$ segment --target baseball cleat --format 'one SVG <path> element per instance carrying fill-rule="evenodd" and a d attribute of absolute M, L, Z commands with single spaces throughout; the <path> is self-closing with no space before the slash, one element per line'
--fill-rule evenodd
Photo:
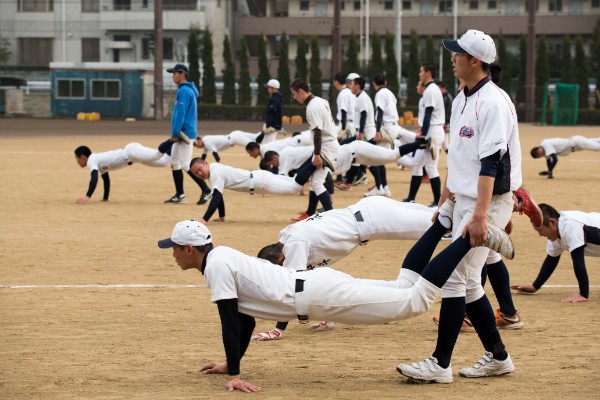
<path fill-rule="evenodd" d="M 181 132 L 179 134 L 179 140 L 187 144 L 189 144 L 191 143 L 190 139 L 185 133 Z"/>
<path fill-rule="evenodd" d="M 251 339 L 254 340 L 259 341 L 278 340 L 282 338 L 283 336 L 283 332 L 276 328 L 273 328 L 272 330 L 265 332 L 259 333 L 252 335 Z"/>
<path fill-rule="evenodd" d="M 438 208 L 438 219 L 441 224 L 448 229 L 451 229 L 453 220 L 453 211 L 455 204 L 454 199 L 449 198 Z"/>
<path fill-rule="evenodd" d="M 199 199 L 197 203 L 198 205 L 202 205 L 206 203 L 212 198 L 212 194 L 210 193 L 208 194 L 202 194 Z"/>
<path fill-rule="evenodd" d="M 526 214 L 529 218 L 534 228 L 538 228 L 542 225 L 543 221 L 543 216 L 541 211 L 537 205 L 524 186 L 520 186 L 515 193 L 515 197 L 517 198 L 518 202 L 517 211 L 518 209 L 519 214 Z"/>
<path fill-rule="evenodd" d="M 514 247 L 512 241 L 507 233 L 490 222 L 488 222 L 488 237 L 483 246 L 487 247 L 497 252 L 506 258 L 510 260 L 514 259 L 515 254 Z"/>
<path fill-rule="evenodd" d="M 519 329 L 524 326 L 524 322 L 522 320 L 518 311 L 512 316 L 508 316 L 500 311 L 501 310 L 497 308 L 495 316 L 496 321 L 496 325 L 498 329 L 505 329 L 510 330 Z"/>
<path fill-rule="evenodd" d="M 460 331 L 463 332 L 467 332 L 471 333 L 476 331 L 475 330 L 468 316 L 466 314 L 463 319 L 463 322 Z M 439 316 L 435 316 L 434 318 L 433 316 L 433 322 L 437 325 L 439 325 Z"/>
<path fill-rule="evenodd" d="M 333 322 L 323 321 L 317 324 L 311 324 L 308 329 L 311 331 L 319 331 L 330 330 L 334 328 L 335 327 L 335 323 Z"/>
<path fill-rule="evenodd" d="M 373 187 L 373 188 L 364 194 L 364 197 L 367 197 L 381 195 L 385 195 L 385 193 L 384 189 L 381 189 L 377 187 Z"/>
<path fill-rule="evenodd" d="M 344 182 L 336 182 L 335 185 L 336 188 L 340 190 L 352 190 L 352 185 Z"/>
<path fill-rule="evenodd" d="M 390 190 L 388 185 L 385 185 L 383 189 L 384 193 L 383 195 L 387 197 L 391 198 L 392 196 L 391 190 Z"/>
<path fill-rule="evenodd" d="M 178 195 L 176 194 L 169 199 L 163 202 L 166 204 L 181 204 L 186 203 L 187 200 L 186 199 L 185 194 Z"/>
<path fill-rule="evenodd" d="M 291 218 L 291 221 L 294 222 L 298 222 L 306 219 L 310 217 L 310 215 L 305 212 L 304 212 L 299 215 L 299 216 Z"/>
<path fill-rule="evenodd" d="M 459 371 L 460 376 L 467 378 L 474 378 L 496 376 L 507 374 L 516 370 L 512 362 L 510 355 L 508 355 L 507 359 L 502 361 L 494 359 L 492 353 L 486 351 L 482 358 L 478 361 L 470 368 L 464 368 Z"/>
<path fill-rule="evenodd" d="M 409 378 L 409 382 L 413 381 L 429 383 L 451 383 L 453 382 L 451 365 L 446 368 L 440 367 L 435 357 L 430 357 L 418 363 L 406 364 L 399 364 L 396 369 L 401 374 Z"/>
<path fill-rule="evenodd" d="M 436 141 L 431 138 L 427 139 L 427 148 L 430 152 L 433 161 L 434 160 L 437 158 L 437 157 L 439 153 L 439 147 Z"/>
<path fill-rule="evenodd" d="M 367 182 L 367 176 L 366 174 L 362 174 L 361 176 L 357 178 L 352 182 L 352 186 L 355 186 L 361 184 L 366 184 Z"/>

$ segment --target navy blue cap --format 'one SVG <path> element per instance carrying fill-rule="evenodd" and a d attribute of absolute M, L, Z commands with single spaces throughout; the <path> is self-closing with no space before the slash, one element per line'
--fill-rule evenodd
<path fill-rule="evenodd" d="M 166 70 L 166 71 L 170 73 L 179 72 L 183 72 L 187 75 L 189 72 L 188 68 L 183 64 L 177 64 L 172 68 L 170 68 Z"/>

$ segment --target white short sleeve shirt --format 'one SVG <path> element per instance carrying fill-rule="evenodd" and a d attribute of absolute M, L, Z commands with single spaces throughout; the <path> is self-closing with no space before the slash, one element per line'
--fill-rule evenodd
<path fill-rule="evenodd" d="M 566 138 L 553 138 L 549 139 L 544 139 L 540 145 L 544 150 L 546 157 L 556 154 L 561 156 L 565 156 L 571 153 L 573 145 L 570 139 Z"/>
<path fill-rule="evenodd" d="M 376 92 L 374 100 L 375 104 L 375 109 L 380 108 L 383 113 L 383 124 L 397 123 L 399 119 L 399 115 L 397 109 L 397 100 L 393 93 L 386 87 L 382 87 Z"/>
<path fill-rule="evenodd" d="M 93 153 L 88 157 L 87 164 L 88 171 L 98 170 L 100 174 L 104 174 L 111 170 L 116 170 L 128 166 L 128 162 L 127 155 L 124 149 L 119 149 L 111 151 L 99 153 Z"/>
<path fill-rule="evenodd" d="M 235 190 L 248 190 L 249 188 L 250 171 L 229 166 L 219 163 L 211 163 L 209 166 L 210 174 L 209 178 L 212 190 L 218 189 L 222 194 L 225 188 Z"/>
<path fill-rule="evenodd" d="M 355 110 L 356 96 L 354 96 L 349 88 L 343 88 L 338 94 L 336 102 L 338 111 L 336 117 L 339 122 L 342 118 L 342 110 L 346 111 L 347 124 L 349 123 L 353 123 L 355 115 Z"/>
<path fill-rule="evenodd" d="M 429 107 L 433 107 L 433 110 L 430 121 L 430 125 L 443 125 L 445 122 L 445 109 L 443 100 L 443 96 L 438 86 L 433 82 L 426 86 L 422 98 L 423 102 L 422 107 L 424 113 L 425 109 Z M 418 111 L 421 112 L 421 106 Z"/>
<path fill-rule="evenodd" d="M 553 241 L 547 241 L 547 254 L 554 257 L 560 256 L 564 250 L 570 252 L 586 244 L 583 230 L 584 226 L 594 227 L 600 229 L 600 213 L 586 213 L 578 211 L 562 211 L 558 222 L 559 238 Z M 589 256 L 600 257 L 600 245 L 588 243 L 583 251 L 585 255 Z"/>

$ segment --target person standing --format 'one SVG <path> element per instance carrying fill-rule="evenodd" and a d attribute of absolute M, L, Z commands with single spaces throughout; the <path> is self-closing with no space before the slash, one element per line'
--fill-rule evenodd
<path fill-rule="evenodd" d="M 203 194 L 198 203 L 201 205 L 205 194 L 210 192 L 205 183 L 198 180 L 190 173 L 190 163 L 193 151 L 193 146 L 191 142 L 196 140 L 197 136 L 197 98 L 199 93 L 193 82 L 188 82 L 187 77 L 189 72 L 187 67 L 182 64 L 177 64 L 172 68 L 167 69 L 167 72 L 172 73 L 172 77 L 173 81 L 178 87 L 172 114 L 171 125 L 171 140 L 173 144 L 171 151 L 171 164 L 172 172 L 176 193 L 170 198 L 163 203 L 168 204 L 180 204 L 186 202 L 186 197 L 184 191 L 183 178 L 183 173 L 182 169 L 186 171 L 191 178 L 201 187 Z"/>
<path fill-rule="evenodd" d="M 270 79 L 264 86 L 267 90 L 270 96 L 269 103 L 265 115 L 265 122 L 263 126 L 261 134 L 257 137 L 256 141 L 259 143 L 263 142 L 263 138 L 266 143 L 275 140 L 277 134 L 283 130 L 282 121 L 284 102 L 283 95 L 279 92 L 280 88 L 280 82 L 275 79 Z"/>
<path fill-rule="evenodd" d="M 470 368 L 464 368 L 459 371 L 460 376 L 470 378 L 502 375 L 513 372 L 515 368 L 499 334 L 493 309 L 481 285 L 481 270 L 490 251 L 480 247 L 468 249 L 466 245 L 477 246 L 485 241 L 489 218 L 501 226 L 508 224 L 513 208 L 513 192 L 521 186 L 521 154 L 517 118 L 510 98 L 493 83 L 489 75 L 489 65 L 495 60 L 496 52 L 494 41 L 489 35 L 477 30 L 469 30 L 457 40 L 443 40 L 444 47 L 454 53 L 452 60 L 456 78 L 464 80 L 465 88 L 454 100 L 450 126 L 451 139 L 448 154 L 448 178 L 440 203 L 454 194 L 456 202 L 454 209 L 452 227 L 453 241 L 444 251 L 447 260 L 454 256 L 458 266 L 450 278 L 443 286 L 437 344 L 432 355 L 422 361 L 410 364 L 399 364 L 396 371 L 412 380 L 442 383 L 451 383 L 453 379 L 451 363 L 452 354 L 466 313 L 469 317 L 485 350 L 484 356 Z"/>
<path fill-rule="evenodd" d="M 433 194 L 433 202 L 429 205 L 433 207 L 437 206 L 440 200 L 441 190 L 441 181 L 439 176 L 438 167 L 440 149 L 444 139 L 444 131 L 443 127 L 445 122 L 444 101 L 439 87 L 435 84 L 436 68 L 434 64 L 430 63 L 424 63 L 420 69 L 419 77 L 420 81 L 424 87 L 422 102 L 419 107 L 419 121 L 423 117 L 421 128 L 421 135 L 427 138 L 429 151 L 424 151 L 420 152 L 420 161 L 414 166 L 408 196 L 405 201 L 410 202 L 414 201 L 421 184 L 424 168 L 429 179 Z"/>
<path fill-rule="evenodd" d="M 313 133 L 314 152 L 311 158 L 307 160 L 304 164 L 312 164 L 315 169 L 310 178 L 310 185 L 309 200 L 306 212 L 291 220 L 295 222 L 305 219 L 316 213 L 317 206 L 320 201 L 325 211 L 333 208 L 331 197 L 324 184 L 328 174 L 333 173 L 339 148 L 336 132 L 337 131 L 328 102 L 322 98 L 313 95 L 307 82 L 300 78 L 293 81 L 291 85 L 291 90 L 293 97 L 298 103 L 306 105 L 306 116 L 310 129 Z"/>

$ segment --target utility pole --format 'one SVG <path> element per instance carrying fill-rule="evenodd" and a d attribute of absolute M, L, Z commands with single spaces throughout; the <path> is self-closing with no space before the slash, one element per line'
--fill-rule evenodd
<path fill-rule="evenodd" d="M 402 95 L 402 21 L 402 2 L 396 2 L 395 29 L 395 52 L 396 60 L 398 68 L 398 77 L 399 93 L 394 93 L 399 99 Z"/>
<path fill-rule="evenodd" d="M 163 57 L 163 13 L 162 0 L 155 0 L 154 25 L 154 119 L 159 120 L 163 118 Z"/>
<path fill-rule="evenodd" d="M 333 81 L 335 74 L 341 72 L 342 57 L 341 44 L 341 0 L 334 0 L 334 19 L 332 35 L 333 37 L 332 62 L 332 73 L 331 80 Z M 334 109 L 334 113 L 337 113 L 337 108 L 336 103 L 338 92 L 331 84 L 332 90 L 329 92 L 332 94 L 331 103 Z"/>
<path fill-rule="evenodd" d="M 525 118 L 526 122 L 534 122 L 535 118 L 535 76 L 536 48 L 535 25 L 535 20 L 536 0 L 529 0 L 528 6 L 528 26 L 527 49 L 526 87 L 526 103 L 525 101 L 526 114 Z"/>

